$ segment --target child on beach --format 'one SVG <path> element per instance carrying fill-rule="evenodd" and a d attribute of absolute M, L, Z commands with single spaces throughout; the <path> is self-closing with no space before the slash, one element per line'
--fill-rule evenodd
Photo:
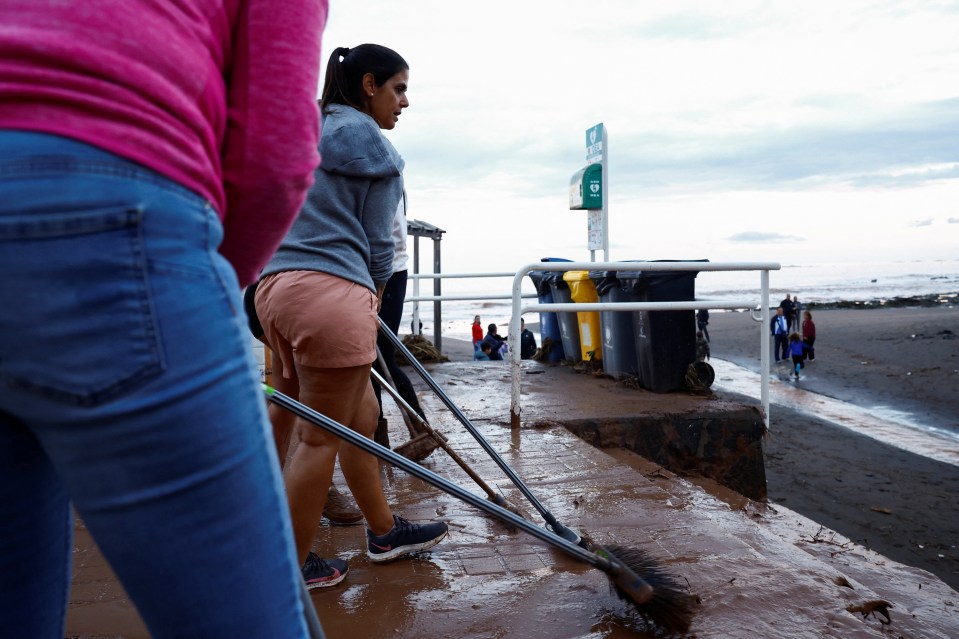
<path fill-rule="evenodd" d="M 489 343 L 485 342 L 480 342 L 478 350 L 474 351 L 474 355 L 473 359 L 481 361 L 490 361 L 491 347 Z"/>
<path fill-rule="evenodd" d="M 789 337 L 789 351 L 794 369 L 794 376 L 798 379 L 800 370 L 803 366 L 803 351 L 804 353 L 803 343 L 800 334 L 797 332 L 792 332 Z"/>

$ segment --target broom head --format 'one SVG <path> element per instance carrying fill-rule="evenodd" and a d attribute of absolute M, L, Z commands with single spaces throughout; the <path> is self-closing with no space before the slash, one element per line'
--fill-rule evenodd
<path fill-rule="evenodd" d="M 595 553 L 610 561 L 612 568 L 607 572 L 614 590 L 620 598 L 634 605 L 637 611 L 646 621 L 654 624 L 672 635 L 687 633 L 694 614 L 696 597 L 684 591 L 677 583 L 659 564 L 643 551 L 619 545 L 596 546 Z"/>

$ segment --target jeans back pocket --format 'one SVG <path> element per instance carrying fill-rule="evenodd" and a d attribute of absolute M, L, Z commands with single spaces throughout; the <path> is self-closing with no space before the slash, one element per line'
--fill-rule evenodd
<path fill-rule="evenodd" d="M 142 230 L 142 210 L 136 206 L 118 206 L 72 211 L 39 211 L 0 215 L 0 382 L 12 389 L 35 393 L 77 405 L 100 404 L 158 375 L 163 369 L 163 357 L 151 301 Z"/>

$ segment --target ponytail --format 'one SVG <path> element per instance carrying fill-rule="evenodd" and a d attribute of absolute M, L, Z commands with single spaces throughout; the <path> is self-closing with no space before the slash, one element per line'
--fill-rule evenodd
<path fill-rule="evenodd" d="M 405 60 L 394 51 L 384 46 L 373 44 L 362 44 L 354 48 L 340 47 L 334 49 L 328 61 L 320 107 L 325 108 L 332 104 L 344 104 L 362 111 L 366 111 L 362 85 L 363 76 L 368 73 L 372 74 L 376 86 L 381 86 L 397 73 L 410 68 Z"/>

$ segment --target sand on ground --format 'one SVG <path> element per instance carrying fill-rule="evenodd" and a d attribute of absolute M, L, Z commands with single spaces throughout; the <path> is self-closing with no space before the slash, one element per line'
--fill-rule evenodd
<path fill-rule="evenodd" d="M 928 570 L 959 591 L 959 467 L 916 455 L 805 413 L 773 404 L 774 425 L 767 438 L 765 450 L 769 503 L 782 505 L 896 561 Z M 959 308 L 885 308 L 812 311 L 817 330 L 816 359 L 803 371 L 802 388 L 863 407 L 879 407 L 907 412 L 918 422 L 959 433 Z M 756 371 L 760 371 L 760 334 L 769 335 L 745 312 L 713 312 L 708 325 L 712 355 Z M 468 341 L 444 338 L 442 351 L 453 361 L 472 359 L 472 348 Z"/>
<path fill-rule="evenodd" d="M 928 570 L 959 591 L 959 467 L 916 455 L 807 414 L 774 406 L 775 425 L 766 442 L 766 466 L 769 502 L 782 504 L 896 561 Z M 881 407 L 907 412 L 920 423 L 959 433 L 959 308 L 893 308 L 812 311 L 817 330 L 816 359 L 804 369 L 801 384 L 804 389 L 865 407 Z M 711 354 L 759 372 L 759 325 L 745 313 L 712 313 L 709 325 Z"/>

